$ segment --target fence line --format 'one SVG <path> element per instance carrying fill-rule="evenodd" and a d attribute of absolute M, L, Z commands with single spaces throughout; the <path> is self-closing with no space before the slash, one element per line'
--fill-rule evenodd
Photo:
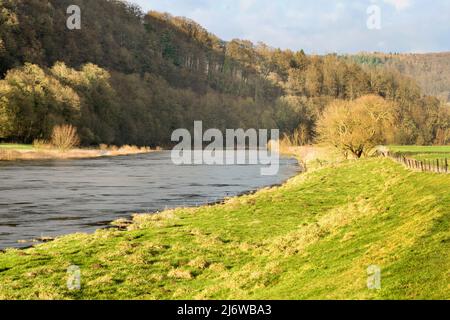
<path fill-rule="evenodd" d="M 410 158 L 408 158 L 404 155 L 400 153 L 386 152 L 384 155 L 405 166 L 410 169 L 423 172 L 429 172 L 445 174 L 449 174 L 449 162 L 447 158 L 443 159 L 429 160 L 424 160 L 422 161 Z"/>

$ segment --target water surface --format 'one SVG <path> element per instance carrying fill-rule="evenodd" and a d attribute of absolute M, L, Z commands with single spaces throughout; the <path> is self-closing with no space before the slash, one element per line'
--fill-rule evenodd
<path fill-rule="evenodd" d="M 22 240 L 30 240 L 42 237 L 50 237 L 77 232 L 92 232 L 107 225 L 113 220 L 136 213 L 154 212 L 168 208 L 199 205 L 218 201 L 224 198 L 283 182 L 299 171 L 298 163 L 292 159 L 280 159 L 280 170 L 278 176 L 260 176 L 260 165 L 222 166 L 175 166 L 171 161 L 169 152 L 158 152 L 143 155 L 79 160 L 62 160 L 0 163 L 0 249 L 8 247 L 23 247 L 31 244 L 17 243 Z"/>

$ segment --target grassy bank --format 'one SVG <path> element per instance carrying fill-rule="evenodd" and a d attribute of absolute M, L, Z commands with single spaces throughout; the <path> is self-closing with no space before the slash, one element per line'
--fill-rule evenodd
<path fill-rule="evenodd" d="M 77 234 L 60 238 L 55 241 L 26 250 L 10 250 L 0 255 L 0 298 L 5 299 L 92 299 L 133 299 L 137 298 L 154 299 L 223 299 L 327 299 L 408 299 L 433 298 L 450 299 L 449 273 L 450 267 L 450 194 L 450 180 L 448 176 L 411 172 L 388 159 L 372 159 L 326 166 L 292 179 L 282 187 L 262 190 L 256 194 L 228 200 L 225 204 L 191 209 L 179 209 L 155 215 L 137 215 L 127 231 L 101 230 L 92 235 Z M 71 265 L 80 266 L 82 276 L 82 290 L 72 292 L 66 289 L 67 269 Z M 368 265 L 379 265 L 382 269 L 382 289 L 373 291 L 366 288 Z"/>
<path fill-rule="evenodd" d="M 148 153 L 152 151 L 150 148 L 144 147 L 129 146 L 117 147 L 111 147 L 84 149 L 79 149 L 61 150 L 49 148 L 37 148 L 32 145 L 12 144 L 0 144 L 0 161 L 32 160 L 68 159 L 76 159 L 93 158 L 109 156 L 118 156 L 136 154 Z"/>

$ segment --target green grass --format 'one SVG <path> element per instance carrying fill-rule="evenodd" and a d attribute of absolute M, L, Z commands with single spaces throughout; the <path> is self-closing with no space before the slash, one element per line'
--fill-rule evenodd
<path fill-rule="evenodd" d="M 388 148 L 394 152 L 403 152 L 422 153 L 450 153 L 450 146 L 391 146 Z"/>
<path fill-rule="evenodd" d="M 294 178 L 282 187 L 262 190 L 256 194 L 228 200 L 226 204 L 192 209 L 179 209 L 155 215 L 136 216 L 128 231 L 102 230 L 92 235 L 77 234 L 59 238 L 55 241 L 26 250 L 10 250 L 0 255 L 0 298 L 7 299 L 450 299 L 450 192 L 450 178 L 446 175 L 412 172 L 388 159 L 369 159 L 325 167 Z M 73 292 L 66 288 L 67 268 L 74 263 L 82 269 L 82 290 Z M 370 264 L 382 267 L 382 290 L 367 290 L 367 268 Z"/>
<path fill-rule="evenodd" d="M 450 162 L 450 146 L 390 146 L 389 148 L 392 152 L 404 154 L 404 155 L 414 159 L 422 161 L 427 160 L 438 160 L 448 159 Z"/>
<path fill-rule="evenodd" d="M 448 159 L 449 163 L 450 161 L 450 153 L 419 153 L 417 154 L 412 154 L 411 156 L 412 158 L 420 161 L 431 160 L 441 160 Z"/>
<path fill-rule="evenodd" d="M 15 150 L 34 150 L 34 148 L 32 145 L 22 144 L 0 144 L 0 149 Z"/>

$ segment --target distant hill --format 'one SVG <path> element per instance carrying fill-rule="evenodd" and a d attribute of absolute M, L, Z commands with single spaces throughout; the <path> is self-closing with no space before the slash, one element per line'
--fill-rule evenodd
<path fill-rule="evenodd" d="M 352 57 L 353 60 L 360 64 L 370 66 L 381 66 L 394 69 L 402 74 L 412 77 L 420 86 L 424 93 L 435 96 L 450 102 L 450 52 L 442 53 L 416 54 L 388 54 L 376 53 L 370 54 L 364 53 Z"/>

